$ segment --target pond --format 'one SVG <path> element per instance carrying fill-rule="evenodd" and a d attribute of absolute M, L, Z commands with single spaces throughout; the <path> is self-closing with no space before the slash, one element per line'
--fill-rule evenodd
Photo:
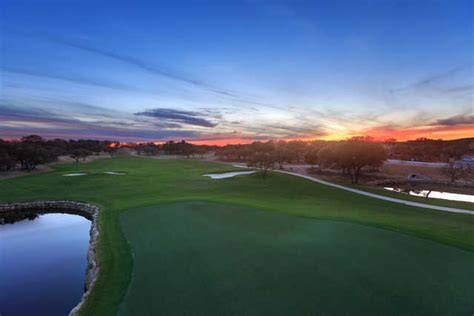
<path fill-rule="evenodd" d="M 79 302 L 84 292 L 85 275 L 89 242 L 90 221 L 78 215 L 60 214 L 49 214 L 39 215 L 29 214 L 21 218 L 2 220 L 6 224 L 0 225 L 0 315 L 5 316 L 13 315 L 17 316 L 26 315 L 67 315 Z"/>
<path fill-rule="evenodd" d="M 422 190 L 415 190 L 405 189 L 399 188 L 385 187 L 386 190 L 393 191 L 420 197 L 442 199 L 456 201 L 469 202 L 474 203 L 474 195 L 462 194 L 453 193 L 436 191 Z"/>

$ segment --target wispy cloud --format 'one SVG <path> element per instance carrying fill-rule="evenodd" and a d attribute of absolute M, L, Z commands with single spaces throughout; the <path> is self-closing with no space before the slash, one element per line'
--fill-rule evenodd
<path fill-rule="evenodd" d="M 72 48 L 107 57 L 126 64 L 139 68 L 152 74 L 164 77 L 202 88 L 214 93 L 227 97 L 236 98 L 240 97 L 235 93 L 212 85 L 204 81 L 185 74 L 179 71 L 174 70 L 145 61 L 132 56 L 121 54 L 111 51 L 75 41 L 60 38 L 48 35 L 41 35 L 43 36 L 22 33 L 22 35 L 30 37 L 40 38 L 49 42 Z"/>
<path fill-rule="evenodd" d="M 93 120 L 88 119 L 86 121 L 70 117 L 66 115 L 34 108 L 25 108 L 4 104 L 0 104 L 0 126 L 1 132 L 0 137 L 20 137 L 26 134 L 39 134 L 45 137 L 88 138 L 136 141 L 153 140 L 163 140 L 168 139 L 200 137 L 201 132 L 181 128 L 180 124 L 176 124 L 165 122 L 160 122 L 155 125 L 140 121 L 111 119 L 108 115 L 102 116 L 95 115 Z M 92 105 L 89 106 L 93 109 L 97 108 Z"/>
<path fill-rule="evenodd" d="M 135 113 L 135 115 L 140 116 L 145 116 L 175 121 L 185 124 L 190 125 L 205 127 L 215 127 L 217 124 L 210 121 L 206 119 L 201 117 L 203 114 L 198 112 L 190 111 L 184 111 L 167 108 L 157 108 Z"/>
<path fill-rule="evenodd" d="M 437 120 L 433 123 L 430 125 L 437 126 L 437 125 L 448 126 L 469 125 L 474 126 L 474 114 L 470 113 L 472 114 L 467 114 L 452 116 L 448 118 L 443 119 L 439 119 Z"/>
<path fill-rule="evenodd" d="M 305 138 L 309 138 L 320 137 L 328 134 L 319 126 L 311 125 L 303 125 L 299 126 L 284 124 L 275 124 L 271 123 L 267 124 L 264 123 L 258 126 L 248 126 L 244 127 L 245 130 L 259 136 L 270 139 L 284 139 Z"/>
<path fill-rule="evenodd" d="M 6 72 L 14 74 L 30 76 L 50 79 L 59 80 L 80 84 L 102 87 L 113 89 L 124 90 L 135 90 L 133 87 L 120 83 L 107 80 L 91 78 L 82 77 L 69 75 L 55 74 L 35 71 L 24 69 L 2 66 L 0 64 L 0 70 Z"/>
<path fill-rule="evenodd" d="M 90 44 L 79 41 L 61 38 L 48 34 L 39 34 L 15 31 L 12 32 L 20 36 L 38 39 L 62 46 L 79 50 L 115 60 L 128 65 L 145 71 L 151 74 L 177 81 L 178 82 L 190 85 L 215 94 L 225 100 L 233 102 L 250 109 L 257 110 L 254 106 L 263 107 L 280 110 L 287 110 L 288 106 L 263 102 L 252 97 L 239 92 L 217 86 L 176 69 L 173 69 L 131 56 L 113 51 L 97 47 Z M 66 76 L 60 76 L 65 80 L 75 81 L 78 83 L 95 82 L 101 85 L 101 81 L 87 78 L 69 78 Z M 102 82 L 103 85 L 111 87 L 116 85 L 116 83 L 110 83 Z"/>
<path fill-rule="evenodd" d="M 449 93 L 458 93 L 471 92 L 471 94 L 474 90 L 474 84 L 469 84 L 467 85 L 463 85 L 452 87 L 441 89 L 442 92 Z"/>
<path fill-rule="evenodd" d="M 463 71 L 472 69 L 472 65 L 458 65 L 460 66 L 453 67 L 445 71 L 433 74 L 407 85 L 402 87 L 390 90 L 394 93 L 400 92 L 427 87 L 437 84 L 458 74 Z M 472 89 L 472 85 L 465 85 L 458 87 L 453 87 L 444 89 L 444 90 L 454 92 L 458 90 L 462 90 L 470 86 Z"/>

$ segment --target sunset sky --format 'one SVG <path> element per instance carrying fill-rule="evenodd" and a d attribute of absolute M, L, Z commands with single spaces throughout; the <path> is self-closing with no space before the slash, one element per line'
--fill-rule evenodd
<path fill-rule="evenodd" d="M 473 0 L 446 0 L 258 1 L 159 1 L 7 0 L 1 2 L 0 117 L 0 138 L 13 139 L 29 134 L 38 134 L 48 138 L 88 138 L 127 141 L 163 141 L 169 139 L 221 144 L 273 139 L 340 139 L 355 135 L 370 135 L 379 139 L 392 138 L 403 140 L 421 137 L 450 139 L 474 136 L 473 94 L 474 90 L 473 58 L 474 54 Z"/>

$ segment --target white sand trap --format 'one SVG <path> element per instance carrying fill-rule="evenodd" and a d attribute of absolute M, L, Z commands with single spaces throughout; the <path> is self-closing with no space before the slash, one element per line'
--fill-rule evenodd
<path fill-rule="evenodd" d="M 128 173 L 124 172 L 118 172 L 108 171 L 103 173 L 106 173 L 104 174 L 115 175 L 125 175 Z"/>
<path fill-rule="evenodd" d="M 83 176 L 88 174 L 86 173 L 68 173 L 70 174 L 65 174 L 62 176 L 70 177 L 79 176 Z"/>
<path fill-rule="evenodd" d="M 221 179 L 234 177 L 239 175 L 250 174 L 257 172 L 255 171 L 244 171 L 240 172 L 230 172 L 218 174 L 205 174 L 203 175 L 214 179 Z"/>

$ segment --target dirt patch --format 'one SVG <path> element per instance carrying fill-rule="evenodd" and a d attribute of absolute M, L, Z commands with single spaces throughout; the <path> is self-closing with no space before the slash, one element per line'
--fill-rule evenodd
<path fill-rule="evenodd" d="M 0 172 L 0 180 L 5 179 L 14 178 L 24 176 L 33 175 L 42 173 L 47 172 L 52 170 L 50 166 L 48 165 L 40 165 L 35 168 L 35 169 L 31 171 L 27 171 L 16 169 L 5 172 Z"/>

